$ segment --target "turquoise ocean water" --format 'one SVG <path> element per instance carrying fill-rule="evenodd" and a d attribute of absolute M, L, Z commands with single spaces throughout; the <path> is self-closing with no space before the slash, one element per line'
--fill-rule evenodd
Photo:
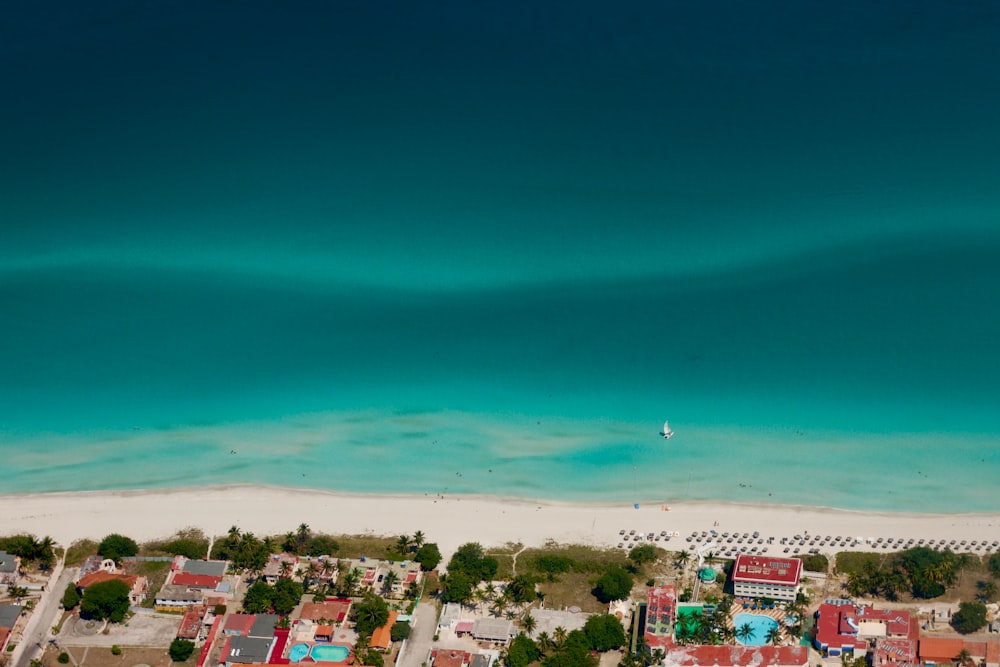
<path fill-rule="evenodd" d="M 1000 511 L 1000 351 L 1000 16 L 991 3 L 842 3 L 827 8 L 780 1 L 762 8 L 721 3 L 584 3 L 542 7 L 529 3 L 202 3 L 12 4 L 0 26 L 0 58 L 8 65 L 0 117 L 6 135 L 0 161 L 0 493 L 255 483 L 367 492 L 464 493 L 622 503 L 702 499 L 944 512 Z M 666 444 L 657 434 L 666 417 L 678 434 Z"/>

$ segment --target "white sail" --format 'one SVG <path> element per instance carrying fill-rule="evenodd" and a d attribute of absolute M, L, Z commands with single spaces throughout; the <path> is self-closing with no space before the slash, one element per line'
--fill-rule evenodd
<path fill-rule="evenodd" d="M 666 439 L 670 438 L 674 434 L 672 430 L 670 429 L 668 421 L 665 421 L 663 427 L 663 437 Z"/>

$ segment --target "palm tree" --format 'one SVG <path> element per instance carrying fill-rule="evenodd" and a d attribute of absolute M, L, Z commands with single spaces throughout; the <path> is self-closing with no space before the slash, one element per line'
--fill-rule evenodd
<path fill-rule="evenodd" d="M 409 550 L 410 540 L 409 536 L 404 534 L 399 536 L 398 540 L 396 545 L 398 553 L 403 554 L 407 553 Z"/>
<path fill-rule="evenodd" d="M 533 616 L 528 612 L 522 619 L 522 626 L 526 632 L 529 636 L 536 626 L 536 621 Z"/>
<path fill-rule="evenodd" d="M 689 552 L 685 550 L 679 552 L 676 558 L 676 561 L 678 568 L 682 568 L 689 561 L 691 556 Z"/>
<path fill-rule="evenodd" d="M 980 581 L 976 584 L 980 592 L 976 595 L 982 603 L 987 603 L 997 596 L 997 584 L 991 580 L 986 581 Z"/>
<path fill-rule="evenodd" d="M 303 522 L 298 526 L 297 531 L 297 538 L 301 544 L 308 540 L 311 536 L 311 532 L 310 528 L 307 524 Z"/>
<path fill-rule="evenodd" d="M 423 545 L 425 541 L 425 536 L 422 531 L 418 530 L 414 534 L 412 538 L 412 544 L 415 550 L 419 550 Z"/>
<path fill-rule="evenodd" d="M 781 631 L 778 626 L 773 626 L 775 627 L 770 628 L 767 634 L 765 639 L 766 643 L 772 645 L 777 646 L 781 644 Z"/>
<path fill-rule="evenodd" d="M 566 629 L 561 626 L 557 626 L 554 631 L 554 643 L 557 648 L 561 648 L 564 644 L 566 640 L 568 633 Z"/>
<path fill-rule="evenodd" d="M 314 561 L 310 561 L 304 572 L 304 585 L 306 589 L 310 588 L 314 583 L 320 572 L 320 566 Z"/>
<path fill-rule="evenodd" d="M 539 648 L 543 652 L 552 647 L 552 641 L 550 636 L 547 631 L 543 631 L 539 633 L 537 640 L 537 644 Z"/>
<path fill-rule="evenodd" d="M 383 594 L 388 595 L 393 589 L 394 584 L 400 579 L 394 570 L 390 570 L 383 578 L 382 587 Z"/>
<path fill-rule="evenodd" d="M 963 648 L 954 659 L 957 664 L 963 667 L 968 666 L 975 664 L 970 654 L 967 650 Z"/>
<path fill-rule="evenodd" d="M 282 560 L 279 566 L 279 577 L 284 578 L 288 578 L 292 571 L 292 566 L 291 562 L 286 560 Z"/>
<path fill-rule="evenodd" d="M 294 553 L 297 549 L 297 540 L 294 532 L 290 531 L 284 535 L 281 547 L 282 551 L 289 553 Z"/>
<path fill-rule="evenodd" d="M 735 632 L 735 637 L 744 642 L 754 637 L 755 631 L 750 623 L 743 623 Z"/>

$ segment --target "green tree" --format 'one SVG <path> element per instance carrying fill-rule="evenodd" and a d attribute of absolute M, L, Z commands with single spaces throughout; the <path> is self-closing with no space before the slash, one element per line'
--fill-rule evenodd
<path fill-rule="evenodd" d="M 998 552 L 993 554 L 988 558 L 987 563 L 988 568 L 994 577 L 1000 578 L 1000 552 Z"/>
<path fill-rule="evenodd" d="M 479 543 L 466 543 L 460 547 L 452 557 L 447 567 L 449 574 L 460 571 L 467 575 L 472 584 L 476 584 L 482 581 L 492 579 L 496 574 L 498 567 L 498 563 L 495 558 L 485 556 L 482 547 Z"/>
<path fill-rule="evenodd" d="M 425 543 L 417 550 L 414 560 L 420 564 L 423 570 L 428 571 L 434 570 L 443 558 L 436 543 Z"/>
<path fill-rule="evenodd" d="M 398 574 L 394 570 L 390 570 L 383 578 L 382 585 L 382 593 L 386 595 L 390 594 L 394 586 L 399 580 Z"/>
<path fill-rule="evenodd" d="M 675 564 L 678 569 L 683 568 L 690 559 L 692 557 L 688 551 L 681 550 L 683 551 L 678 552 L 675 560 Z"/>
<path fill-rule="evenodd" d="M 997 596 L 998 591 L 996 582 L 987 580 L 977 582 L 977 588 L 978 590 L 977 597 L 980 602 L 987 603 Z"/>
<path fill-rule="evenodd" d="M 593 594 L 601 601 L 606 603 L 615 600 L 628 598 L 634 583 L 632 575 L 618 565 L 611 565 L 602 576 L 598 579 Z"/>
<path fill-rule="evenodd" d="M 526 633 L 530 634 L 537 626 L 537 622 L 535 618 L 529 613 L 524 615 L 521 622 L 522 626 Z"/>
<path fill-rule="evenodd" d="M 768 644 L 778 646 L 776 645 L 780 645 L 782 639 L 781 630 L 776 626 L 769 629 L 765 638 L 765 642 Z"/>
<path fill-rule="evenodd" d="M 462 571 L 449 571 L 447 575 L 441 579 L 441 600 L 446 603 L 465 603 L 471 600 L 473 595 L 472 590 L 473 583 L 468 575 Z"/>
<path fill-rule="evenodd" d="M 304 594 L 304 590 L 302 584 L 291 579 L 280 579 L 275 585 L 271 594 L 271 604 L 277 614 L 282 615 L 286 615 L 290 613 L 299 602 Z"/>
<path fill-rule="evenodd" d="M 523 574 L 514 576 L 507 585 L 505 592 L 509 600 L 515 603 L 522 604 L 531 602 L 537 599 L 537 593 L 535 587 L 535 579 L 532 575 Z"/>
<path fill-rule="evenodd" d="M 417 551 L 424 543 L 426 538 L 422 531 L 418 530 L 414 534 L 411 541 L 412 542 L 411 551 Z"/>
<path fill-rule="evenodd" d="M 193 642 L 182 639 L 174 639 L 169 646 L 169 654 L 172 661 L 177 662 L 184 662 L 191 656 L 194 651 L 195 645 Z"/>
<path fill-rule="evenodd" d="M 588 640 L 584 633 L 579 630 L 574 630 L 567 634 L 564 640 L 558 643 L 557 648 L 544 658 L 542 667 L 596 667 L 598 662 L 596 657 L 590 655 Z"/>
<path fill-rule="evenodd" d="M 526 667 L 531 663 L 537 661 L 542 655 L 537 645 L 526 634 L 522 633 L 514 638 L 503 655 L 502 660 L 505 667 Z"/>
<path fill-rule="evenodd" d="M 642 544 L 631 549 L 627 557 L 638 567 L 646 563 L 651 563 L 656 561 L 657 557 L 657 550 L 655 546 L 651 544 Z"/>
<path fill-rule="evenodd" d="M 951 623 L 955 630 L 964 634 L 972 633 L 977 631 L 986 625 L 987 621 L 986 615 L 987 611 L 985 604 L 977 602 L 961 602 L 959 611 L 952 615 Z"/>
<path fill-rule="evenodd" d="M 98 547 L 98 554 L 103 558 L 109 559 L 119 562 L 126 557 L 134 557 L 138 552 L 138 546 L 136 542 L 130 538 L 119 534 L 109 534 L 103 538 Z"/>
<path fill-rule="evenodd" d="M 954 661 L 960 666 L 963 667 L 970 667 L 975 664 L 969 651 L 964 648 L 954 657 Z"/>
<path fill-rule="evenodd" d="M 735 637 L 743 642 L 747 641 L 755 636 L 755 631 L 750 623 L 743 623 L 735 632 Z"/>
<path fill-rule="evenodd" d="M 70 661 L 70 657 L 67 652 L 63 651 L 57 656 L 57 661 L 62 664 L 68 664 Z"/>
<path fill-rule="evenodd" d="M 405 621 L 399 621 L 394 623 L 390 631 L 391 640 L 394 642 L 400 641 L 408 638 L 411 631 L 411 627 L 409 623 Z"/>
<path fill-rule="evenodd" d="M 357 633 L 370 637 L 375 630 L 387 622 L 389 615 L 388 605 L 383 599 L 372 594 L 367 594 L 364 599 L 353 607 L 353 612 L 355 616 L 355 624 Z"/>
<path fill-rule="evenodd" d="M 129 608 L 129 597 L 130 589 L 128 585 L 119 579 L 113 579 L 92 585 L 85 590 L 80 605 L 82 615 L 87 618 L 102 620 L 107 619 L 115 623 L 119 623 L 123 620 Z"/>
<path fill-rule="evenodd" d="M 624 629 L 618 618 L 610 614 L 602 614 L 589 617 L 586 622 L 583 631 L 587 638 L 590 648 L 601 652 L 619 648 L 624 644 L 626 638 Z"/>
<path fill-rule="evenodd" d="M 62 600 L 62 605 L 66 610 L 70 610 L 76 607 L 80 602 L 80 596 L 77 588 L 74 583 L 69 583 L 66 588 Z"/>
<path fill-rule="evenodd" d="M 273 589 L 264 581 L 259 580 L 249 587 L 243 601 L 244 612 L 252 614 L 269 612 L 272 607 L 272 601 Z"/>

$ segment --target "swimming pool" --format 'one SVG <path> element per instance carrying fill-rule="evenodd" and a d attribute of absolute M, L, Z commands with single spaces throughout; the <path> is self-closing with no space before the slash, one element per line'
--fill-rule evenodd
<path fill-rule="evenodd" d="M 317 662 L 345 662 L 348 658 L 350 654 L 350 649 L 342 645 L 314 645 L 310 651 L 310 656 Z"/>
<path fill-rule="evenodd" d="M 350 654 L 350 648 L 342 645 L 336 645 L 318 644 L 312 645 L 304 643 L 300 643 L 292 646 L 289 651 L 288 658 L 291 663 L 298 663 L 308 656 L 315 662 L 324 662 L 337 663 L 346 662 Z"/>
<path fill-rule="evenodd" d="M 742 640 L 737 633 L 737 641 L 743 645 L 752 646 L 762 646 L 767 644 L 767 638 L 768 634 L 772 628 L 777 628 L 778 624 L 775 620 L 767 616 L 757 614 L 741 613 L 734 616 L 734 629 L 738 634 L 742 625 L 749 624 L 754 633 Z"/>

